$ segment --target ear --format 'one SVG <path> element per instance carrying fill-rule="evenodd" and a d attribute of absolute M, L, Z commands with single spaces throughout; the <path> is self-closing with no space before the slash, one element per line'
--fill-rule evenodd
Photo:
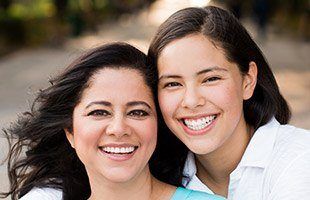
<path fill-rule="evenodd" d="M 251 61 L 249 64 L 249 68 L 248 73 L 244 76 L 243 83 L 243 99 L 246 100 L 250 99 L 252 96 L 254 92 L 255 87 L 257 82 L 257 66 L 255 62 Z"/>
<path fill-rule="evenodd" d="M 71 145 L 73 149 L 74 147 L 75 149 L 74 142 L 74 134 L 69 131 L 68 129 L 64 129 L 64 130 L 66 134 L 67 139 Z"/>

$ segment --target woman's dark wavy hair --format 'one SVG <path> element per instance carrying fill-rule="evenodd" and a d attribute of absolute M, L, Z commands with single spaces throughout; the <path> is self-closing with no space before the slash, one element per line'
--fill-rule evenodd
<path fill-rule="evenodd" d="M 111 43 L 89 51 L 76 60 L 60 75 L 51 81 L 51 86 L 39 92 L 37 97 L 34 102 L 30 112 L 27 112 L 20 116 L 17 122 L 7 129 L 4 132 L 10 144 L 10 150 L 8 156 L 8 171 L 10 183 L 10 187 L 9 191 L 5 193 L 1 193 L 2 197 L 6 197 L 10 195 L 12 199 L 16 199 L 22 196 L 35 187 L 47 187 L 61 189 L 65 200 L 86 199 L 90 196 L 90 186 L 84 165 L 79 159 L 75 151 L 70 145 L 65 135 L 64 129 L 72 130 L 72 117 L 74 108 L 78 103 L 85 88 L 89 87 L 89 80 L 97 71 L 106 68 L 123 68 L 137 70 L 143 77 L 147 85 L 151 88 L 153 92 L 156 91 L 156 80 L 152 71 L 146 65 L 146 55 L 134 47 L 124 43 Z"/>
<path fill-rule="evenodd" d="M 220 8 L 211 6 L 203 8 L 197 8 L 193 7 L 180 10 L 168 18 L 159 28 L 151 43 L 148 53 L 148 58 L 151 66 L 157 67 L 157 61 L 163 49 L 171 42 L 192 34 L 202 34 L 208 38 L 216 47 L 222 50 L 229 61 L 237 64 L 242 74 L 246 74 L 249 69 L 249 62 L 254 61 L 258 67 L 257 84 L 252 97 L 243 102 L 245 121 L 256 130 L 261 126 L 267 123 L 273 116 L 282 124 L 288 123 L 290 116 L 290 111 L 287 103 L 280 93 L 279 89 L 273 74 L 268 64 L 261 51 L 246 30 L 231 13 Z M 186 157 L 187 153 L 186 147 L 179 142 L 172 134 L 168 134 L 160 136 L 166 142 L 167 140 L 170 147 L 174 145 L 173 150 L 175 152 L 174 157 L 179 158 L 173 161 L 177 163 L 170 163 L 170 168 L 166 165 L 171 160 L 172 152 L 163 162 L 164 168 L 166 173 L 161 175 L 161 179 L 173 184 L 181 184 L 181 175 Z M 160 150 L 166 151 L 167 147 L 161 147 Z M 163 153 L 163 157 L 168 154 Z"/>

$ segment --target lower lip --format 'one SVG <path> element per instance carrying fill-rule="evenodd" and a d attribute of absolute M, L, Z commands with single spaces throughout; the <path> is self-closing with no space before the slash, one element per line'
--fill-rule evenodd
<path fill-rule="evenodd" d="M 218 114 L 217 117 L 208 125 L 204 128 L 200 130 L 198 130 L 196 131 L 189 128 L 181 121 L 180 122 L 184 130 L 188 135 L 195 136 L 205 135 L 206 134 L 212 129 L 216 122 L 218 118 Z"/>
<path fill-rule="evenodd" d="M 117 154 L 107 153 L 101 149 L 99 150 L 108 158 L 114 161 L 126 161 L 131 159 L 134 155 L 137 149 L 135 149 L 132 153 L 128 154 Z"/>

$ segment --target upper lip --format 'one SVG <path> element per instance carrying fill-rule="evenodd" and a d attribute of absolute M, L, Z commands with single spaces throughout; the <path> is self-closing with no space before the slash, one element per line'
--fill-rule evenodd
<path fill-rule="evenodd" d="M 100 145 L 101 148 L 108 147 L 126 147 L 124 148 L 129 147 L 137 147 L 138 145 L 127 143 L 107 143 L 109 144 Z"/>
<path fill-rule="evenodd" d="M 199 119 L 205 117 L 211 116 L 214 115 L 218 115 L 218 113 L 214 113 L 210 114 L 201 114 L 190 116 L 190 115 L 179 117 L 178 118 L 179 120 L 190 119 L 194 119 L 192 120 Z"/>

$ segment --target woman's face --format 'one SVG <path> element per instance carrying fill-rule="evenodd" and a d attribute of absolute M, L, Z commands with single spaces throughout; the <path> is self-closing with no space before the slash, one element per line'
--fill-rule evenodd
<path fill-rule="evenodd" d="M 161 53 L 158 60 L 159 82 L 158 92 L 159 94 L 159 103 L 166 123 L 175 135 L 193 152 L 201 155 L 210 153 L 218 149 L 230 140 L 234 134 L 240 131 L 245 131 L 246 126 L 243 114 L 243 100 L 250 98 L 254 89 L 256 79 L 248 75 L 242 76 L 236 64 L 228 61 L 225 56 L 222 50 L 217 47 L 204 36 L 201 34 L 193 34 L 174 41 L 167 45 Z M 251 73 L 253 71 L 251 66 Z M 250 87 L 254 84 L 254 87 Z"/>
<path fill-rule="evenodd" d="M 73 115 L 73 133 L 66 131 L 66 135 L 72 146 L 85 166 L 91 182 L 95 180 L 105 180 L 108 182 L 126 182 L 132 180 L 144 171 L 148 169 L 148 162 L 155 148 L 157 139 L 157 120 L 156 111 L 151 90 L 145 83 L 142 77 L 137 70 L 108 68 L 98 71 L 90 80 L 90 86 L 84 90 L 79 104 L 75 107 Z"/>

